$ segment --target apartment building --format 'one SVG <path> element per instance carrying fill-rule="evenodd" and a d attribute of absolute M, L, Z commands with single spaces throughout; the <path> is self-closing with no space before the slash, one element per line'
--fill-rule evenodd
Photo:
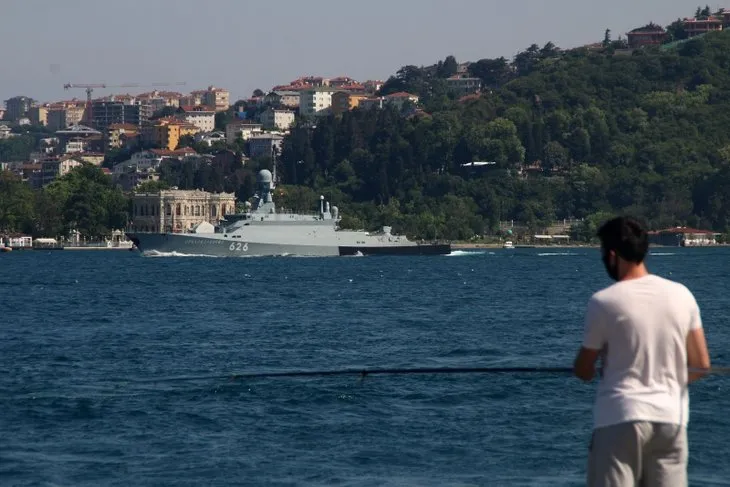
<path fill-rule="evenodd" d="M 177 149 L 180 139 L 188 135 L 195 135 L 202 130 L 195 125 L 173 118 L 162 118 L 142 127 L 142 140 L 147 143 L 153 144 L 162 149 L 173 151 Z"/>
<path fill-rule="evenodd" d="M 229 123 L 226 127 L 226 140 L 228 144 L 232 144 L 239 138 L 243 139 L 244 141 L 249 139 L 253 135 L 262 132 L 262 124 L 249 121 L 237 121 Z"/>
<path fill-rule="evenodd" d="M 203 105 L 196 106 L 181 106 L 182 113 L 175 115 L 178 119 L 198 127 L 202 132 L 212 132 L 215 128 L 215 110 L 211 107 Z"/>
<path fill-rule="evenodd" d="M 5 104 L 6 108 L 5 113 L 5 119 L 12 121 L 17 121 L 27 116 L 31 108 L 35 103 L 35 102 L 32 98 L 24 96 L 16 96 L 9 99 L 5 100 Z"/>
<path fill-rule="evenodd" d="M 479 92 L 481 89 L 482 82 L 480 78 L 456 75 L 448 78 L 446 81 L 449 90 L 456 94 L 457 96 L 461 96 Z"/>
<path fill-rule="evenodd" d="M 249 149 L 249 157 L 271 156 L 273 154 L 281 154 L 281 147 L 284 137 L 281 135 L 269 133 L 252 134 L 248 139 Z"/>
<path fill-rule="evenodd" d="M 331 112 L 334 114 L 341 114 L 357 107 L 362 100 L 366 99 L 370 96 L 365 93 L 361 93 L 345 91 L 336 91 L 332 96 Z"/>
<path fill-rule="evenodd" d="M 230 106 L 230 94 L 228 90 L 211 86 L 209 86 L 202 94 L 202 104 L 213 107 L 216 112 L 226 111 Z"/>
<path fill-rule="evenodd" d="M 39 125 L 48 126 L 48 117 L 49 105 L 44 105 L 42 106 L 32 106 L 28 113 L 28 117 L 32 124 Z"/>
<path fill-rule="evenodd" d="M 141 129 L 137 126 L 132 124 L 111 124 L 108 128 L 106 135 L 106 141 L 105 146 L 109 149 L 118 149 L 123 147 L 130 139 L 139 135 Z"/>
<path fill-rule="evenodd" d="M 321 115 L 328 113 L 332 103 L 332 95 L 339 90 L 333 88 L 320 86 L 301 90 L 300 96 L 299 112 L 301 116 L 306 117 Z"/>
<path fill-rule="evenodd" d="M 114 101 L 94 101 L 92 104 L 92 126 L 98 130 L 102 131 L 106 131 L 111 124 L 128 124 L 140 126 L 149 119 L 152 113 L 150 105 L 136 100 L 123 100 L 119 101 L 115 99 Z"/>
<path fill-rule="evenodd" d="M 271 130 L 287 130 L 294 124 L 295 118 L 294 112 L 290 110 L 282 110 L 271 107 L 261 114 L 260 119 L 263 128 Z"/>

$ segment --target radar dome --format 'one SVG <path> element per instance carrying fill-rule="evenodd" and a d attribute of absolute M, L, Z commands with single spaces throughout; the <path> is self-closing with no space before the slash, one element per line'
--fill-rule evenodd
<path fill-rule="evenodd" d="M 268 183 L 272 182 L 272 174 L 269 170 L 265 169 L 259 171 L 258 176 L 257 178 L 260 183 Z"/>

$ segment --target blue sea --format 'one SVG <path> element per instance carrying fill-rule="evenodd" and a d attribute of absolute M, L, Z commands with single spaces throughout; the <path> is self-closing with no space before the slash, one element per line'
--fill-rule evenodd
<path fill-rule="evenodd" d="M 610 283 L 595 248 L 460 251 L 448 256 L 412 257 L 258 258 L 148 257 L 128 251 L 23 251 L 0 255 L 0 486 L 225 486 L 232 485 L 463 486 L 583 486 L 595 386 L 566 375 L 544 373 L 344 376 L 231 380 L 233 373 L 376 367 L 570 367 L 581 340 L 584 306 L 592 293 Z M 730 267 L 729 248 L 656 248 L 647 260 L 651 271 L 687 284 L 699 301 L 714 365 L 730 365 Z M 690 485 L 730 485 L 730 376 L 714 376 L 691 386 Z"/>

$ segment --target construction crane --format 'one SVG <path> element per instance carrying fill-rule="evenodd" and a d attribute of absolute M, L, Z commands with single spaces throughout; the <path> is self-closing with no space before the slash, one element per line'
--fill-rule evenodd
<path fill-rule="evenodd" d="M 109 85 L 104 83 L 92 84 L 67 83 L 62 86 L 67 90 L 74 88 L 81 88 L 85 89 L 87 95 L 86 110 L 86 115 L 88 123 L 93 122 L 92 109 L 92 94 L 94 89 L 111 88 L 131 88 L 156 87 L 185 86 L 186 82 L 178 82 L 174 83 L 154 83 L 148 84 L 132 83 L 128 83 L 117 85 Z"/>

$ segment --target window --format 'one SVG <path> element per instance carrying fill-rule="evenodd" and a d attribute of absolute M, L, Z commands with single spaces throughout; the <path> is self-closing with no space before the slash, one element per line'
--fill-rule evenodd
<path fill-rule="evenodd" d="M 172 205 L 168 204 L 166 206 L 166 215 L 170 216 L 171 214 L 171 206 Z"/>
<path fill-rule="evenodd" d="M 179 216 L 181 215 L 181 206 L 178 202 L 178 204 L 176 204 L 176 215 Z"/>

